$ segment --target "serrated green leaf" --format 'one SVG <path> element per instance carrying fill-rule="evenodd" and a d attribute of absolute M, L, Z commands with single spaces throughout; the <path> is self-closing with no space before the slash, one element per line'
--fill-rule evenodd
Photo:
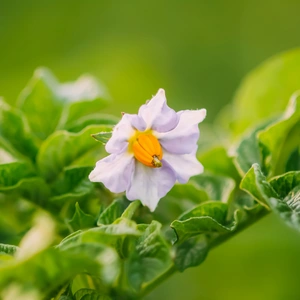
<path fill-rule="evenodd" d="M 291 95 L 296 91 L 300 89 L 299 81 L 295 79 L 300 77 L 300 49 L 296 49 L 275 56 L 265 62 L 260 66 L 251 72 L 244 80 L 237 92 L 232 107 L 232 115 L 228 120 L 234 120 L 231 126 L 233 132 L 237 135 L 245 131 L 245 129 L 261 120 L 280 113 L 284 110 Z"/>
<path fill-rule="evenodd" d="M 78 201 L 75 205 L 75 212 L 73 218 L 68 222 L 71 227 L 74 230 L 72 231 L 76 231 L 80 229 L 90 228 L 94 226 L 95 224 L 95 218 L 92 216 L 83 212 L 80 208 Z"/>
<path fill-rule="evenodd" d="M 43 177 L 48 181 L 53 181 L 62 172 L 65 167 L 74 166 L 81 166 L 94 165 L 96 161 L 104 156 L 105 152 L 102 146 L 95 142 L 90 136 L 93 133 L 106 130 L 106 126 L 97 125 L 93 126 L 90 126 L 78 133 L 70 133 L 66 131 L 59 131 L 50 136 L 42 145 L 38 153 L 37 162 L 39 170 Z"/>
<path fill-rule="evenodd" d="M 117 124 L 119 120 L 117 117 L 111 115 L 97 114 L 92 114 L 80 118 L 75 120 L 64 126 L 65 129 L 71 132 L 75 132 L 75 133 L 80 131 L 86 127 L 90 125 L 107 125 L 109 128 L 109 124 L 113 129 L 113 125 Z"/>
<path fill-rule="evenodd" d="M 282 116 L 278 121 L 273 124 L 269 126 L 264 130 L 257 134 L 260 142 L 266 149 L 263 153 L 263 161 L 265 166 L 268 171 L 268 176 L 277 175 L 283 173 L 285 169 L 288 159 L 295 148 L 299 147 L 300 143 L 300 98 L 299 93 L 295 93 L 291 98 L 288 106 L 286 110 Z"/>
<path fill-rule="evenodd" d="M 30 135 L 29 127 L 26 120 L 22 115 L 21 111 L 11 107 L 7 104 L 0 98 L 0 135 L 5 139 L 19 152 L 28 156 L 33 160 L 34 160 L 37 153 L 37 147 L 33 139 L 31 133 Z"/>
<path fill-rule="evenodd" d="M 275 212 L 291 227 L 296 229 L 296 230 L 300 231 L 300 171 L 295 172 L 289 172 L 285 174 L 272 178 L 270 182 L 272 186 L 277 192 L 281 199 L 275 198 L 270 198 L 270 205 Z"/>
<path fill-rule="evenodd" d="M 128 280 L 130 286 L 133 287 L 136 292 L 139 292 L 141 288 L 157 278 L 160 274 L 167 270 L 172 264 L 170 253 L 170 249 L 166 242 L 161 235 L 161 224 L 156 221 L 152 221 L 152 223 L 147 226 L 143 234 L 137 239 L 135 249 L 131 254 L 128 261 L 125 262 L 126 276 Z"/>
<path fill-rule="evenodd" d="M 278 194 L 276 192 L 272 187 L 267 181 L 266 178 L 262 172 L 260 166 L 257 164 L 253 164 L 253 165 L 250 170 L 246 173 L 245 177 L 241 180 L 240 188 L 245 191 L 253 197 L 260 204 L 269 209 L 268 200 L 273 197 L 278 198 L 279 198 Z"/>
<path fill-rule="evenodd" d="M 194 182 L 198 188 L 203 190 L 207 193 L 209 201 L 210 200 L 218 200 L 224 202 L 228 202 L 231 197 L 232 194 L 235 187 L 235 181 L 231 178 L 223 176 L 212 174 L 211 174 L 207 172 L 206 173 L 196 176 L 192 177 L 191 182 Z"/>
<path fill-rule="evenodd" d="M 198 236 L 194 237 L 187 240 L 182 243 L 175 246 L 175 255 L 174 262 L 178 270 L 181 272 L 190 267 L 198 266 L 200 264 L 204 261 L 208 253 L 209 247 L 205 236 L 203 234 Z"/>
<path fill-rule="evenodd" d="M 106 208 L 99 216 L 97 223 L 98 226 L 102 224 L 104 225 L 111 224 L 117 219 L 121 216 L 124 211 L 128 206 L 130 203 L 125 197 L 121 197 L 123 198 L 115 199 L 111 204 L 111 205 Z"/>
<path fill-rule="evenodd" d="M 232 223 L 227 221 L 228 205 L 225 203 L 214 201 L 206 202 L 199 205 L 189 211 L 182 214 L 179 219 L 172 222 L 171 226 L 175 231 L 177 235 L 177 239 L 181 242 L 189 238 L 201 234 L 206 233 L 215 233 L 222 234 L 227 233 L 233 231 L 236 227 L 239 220 L 239 215 L 235 215 L 235 219 Z"/>

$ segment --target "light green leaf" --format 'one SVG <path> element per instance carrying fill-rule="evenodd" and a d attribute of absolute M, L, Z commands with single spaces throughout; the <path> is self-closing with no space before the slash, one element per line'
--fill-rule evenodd
<path fill-rule="evenodd" d="M 239 216 L 235 215 L 235 219 L 232 223 L 227 221 L 228 205 L 225 203 L 214 201 L 202 203 L 189 211 L 182 214 L 179 219 L 172 222 L 171 226 L 175 231 L 177 235 L 177 239 L 181 242 L 189 238 L 200 234 L 207 233 L 213 233 L 224 234 L 232 231 L 236 228 L 238 221 Z"/>
<path fill-rule="evenodd" d="M 48 69 L 40 68 L 35 71 L 33 77 L 30 81 L 27 86 L 22 92 L 18 100 L 18 107 L 26 116 L 32 132 L 40 139 L 45 139 L 53 132 L 58 124 L 62 112 L 63 104 L 61 101 L 61 97 L 56 92 L 58 84 L 56 79 Z"/>
<path fill-rule="evenodd" d="M 107 126 L 95 125 L 94 126 L 90 126 L 78 133 L 70 133 L 66 131 L 59 131 L 50 136 L 42 145 L 38 153 L 37 162 L 40 172 L 47 181 L 52 181 L 62 172 L 65 167 L 72 166 L 80 166 L 95 165 L 96 161 L 103 157 L 105 153 L 104 147 L 95 142 L 90 136 L 92 134 L 101 131 L 106 131 Z"/>
<path fill-rule="evenodd" d="M 235 187 L 235 181 L 231 178 L 223 176 L 211 174 L 207 172 L 206 173 L 198 175 L 199 176 L 194 176 L 190 181 L 195 183 L 197 188 L 204 190 L 207 194 L 209 200 L 218 200 L 224 202 L 228 202 L 230 199 L 232 195 L 233 191 Z"/>
<path fill-rule="evenodd" d="M 209 248 L 205 235 L 200 235 L 191 238 L 187 240 L 182 243 L 175 246 L 175 255 L 174 262 L 178 270 L 181 272 L 190 267 L 198 266 L 200 264 L 204 261 L 208 253 Z"/>
<path fill-rule="evenodd" d="M 0 135 L 5 139 L 19 152 L 28 156 L 33 160 L 34 160 L 37 153 L 37 148 L 31 134 L 30 135 L 29 127 L 26 120 L 22 115 L 22 112 L 16 109 L 11 107 L 7 104 L 0 98 Z"/>
<path fill-rule="evenodd" d="M 13 163 L 1 164 L 0 165 L 0 188 L 4 188 L 13 186 L 17 184 L 21 179 L 30 177 L 35 176 L 34 170 L 33 169 L 31 165 L 25 162 L 11 162 Z"/>
<path fill-rule="evenodd" d="M 121 216 L 124 211 L 128 206 L 130 202 L 124 197 L 116 199 L 111 203 L 111 205 L 106 208 L 99 216 L 97 223 L 98 226 L 102 225 L 100 224 L 106 225 L 111 224 L 117 219 Z"/>
<path fill-rule="evenodd" d="M 205 167 L 205 171 L 209 171 L 214 173 L 218 175 L 222 175 L 228 177 L 235 178 L 233 179 L 238 180 L 240 179 L 240 175 L 238 173 L 233 161 L 232 157 L 229 157 L 227 151 L 224 147 L 220 146 L 214 146 L 216 147 L 210 149 L 207 151 L 203 153 L 201 153 L 197 156 L 199 160 Z"/>
<path fill-rule="evenodd" d="M 78 201 L 75 205 L 75 212 L 73 218 L 68 222 L 71 227 L 72 227 L 73 231 L 76 231 L 80 229 L 90 228 L 94 226 L 95 224 L 95 218 L 92 216 L 83 212 L 80 208 Z"/>
<path fill-rule="evenodd" d="M 104 145 L 106 144 L 111 137 L 112 135 L 112 131 L 108 132 L 101 132 L 94 134 L 92 134 L 92 137 L 96 140 L 100 142 Z"/>
<path fill-rule="evenodd" d="M 275 123 L 269 126 L 258 134 L 259 141 L 266 149 L 263 153 L 263 158 L 264 164 L 268 170 L 269 176 L 276 175 L 280 174 L 284 172 L 289 157 L 294 150 L 299 147 L 300 143 L 300 101 L 299 92 L 293 95 L 286 110 L 280 119 Z"/>
<path fill-rule="evenodd" d="M 298 79 L 300 76 L 300 49 L 289 51 L 273 57 L 251 72 L 244 80 L 236 94 L 232 108 L 232 116 L 229 118 L 234 120 L 230 127 L 236 135 L 242 133 L 247 128 L 258 121 L 280 113 L 284 110 L 291 95 L 296 91 L 300 89 L 300 83 Z"/>
<path fill-rule="evenodd" d="M 118 118 L 112 115 L 102 114 L 92 114 L 80 118 L 75 120 L 64 126 L 65 129 L 71 132 L 78 132 L 90 125 L 109 125 L 113 128 L 113 125 L 117 124 L 119 120 Z"/>
<path fill-rule="evenodd" d="M 279 198 L 278 194 L 276 192 L 272 187 L 267 181 L 258 164 L 253 164 L 253 165 L 250 170 L 246 173 L 245 177 L 241 180 L 240 188 L 245 191 L 253 197 L 260 204 L 269 209 L 268 200 L 273 197 L 278 198 Z"/>

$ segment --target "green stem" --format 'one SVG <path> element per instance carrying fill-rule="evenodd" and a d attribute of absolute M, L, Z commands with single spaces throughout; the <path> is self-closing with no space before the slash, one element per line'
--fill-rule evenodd
<path fill-rule="evenodd" d="M 141 298 L 143 297 L 150 292 L 163 281 L 165 280 L 177 271 L 177 269 L 175 265 L 173 263 L 166 271 L 152 281 L 148 283 L 143 285 L 141 293 L 139 294 L 139 298 Z"/>

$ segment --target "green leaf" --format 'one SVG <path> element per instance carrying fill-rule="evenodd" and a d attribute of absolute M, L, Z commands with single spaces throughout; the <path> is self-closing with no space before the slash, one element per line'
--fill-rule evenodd
<path fill-rule="evenodd" d="M 276 192 L 272 187 L 267 181 L 266 178 L 262 172 L 260 166 L 257 164 L 253 164 L 253 165 L 250 170 L 246 173 L 245 177 L 241 180 L 240 188 L 245 191 L 253 197 L 260 204 L 269 209 L 268 200 L 273 197 L 278 198 L 279 198 L 278 194 Z"/>
<path fill-rule="evenodd" d="M 100 224 L 106 225 L 111 224 L 117 219 L 121 216 L 124 211 L 128 206 L 130 202 L 124 197 L 116 199 L 115 199 L 110 206 L 107 207 L 99 216 L 97 223 L 98 226 L 102 225 Z"/>
<path fill-rule="evenodd" d="M 60 85 L 58 91 L 59 96 L 63 99 L 67 105 L 62 119 L 65 119 L 64 123 L 68 125 L 81 117 L 97 112 L 101 109 L 105 107 L 109 102 L 109 97 L 105 88 L 96 78 L 90 75 L 86 74 L 81 76 L 74 82 L 65 83 Z"/>
<path fill-rule="evenodd" d="M 27 87 L 23 90 L 18 100 L 18 108 L 23 111 L 29 123 L 31 130 L 39 139 L 44 140 L 57 128 L 63 128 L 66 123 L 70 123 L 72 127 L 75 120 L 92 113 L 104 107 L 107 102 L 107 97 L 103 87 L 91 76 L 87 75 L 83 75 L 75 82 L 60 84 L 51 72 L 45 68 L 38 68 L 35 72 Z"/>
<path fill-rule="evenodd" d="M 228 177 L 235 178 L 233 179 L 238 180 L 240 179 L 240 175 L 239 175 L 231 157 L 230 158 L 225 148 L 221 146 L 215 146 L 215 147 L 205 152 L 200 154 L 197 156 L 199 160 L 205 167 L 205 171 L 209 171 L 214 173 L 218 175 L 222 175 Z"/>
<path fill-rule="evenodd" d="M 232 231 L 236 228 L 238 221 L 239 216 L 236 213 L 234 222 L 227 222 L 228 205 L 225 203 L 214 201 L 202 203 L 189 211 L 182 214 L 179 219 L 172 222 L 171 226 L 175 231 L 177 235 L 177 239 L 181 242 L 189 238 L 200 234 L 207 233 L 213 233 L 224 234 Z"/>
<path fill-rule="evenodd" d="M 275 177 L 271 179 L 270 183 L 280 196 L 280 199 L 276 198 L 270 198 L 270 205 L 275 212 L 285 221 L 287 225 L 300 231 L 300 171 L 296 172 L 289 172 L 285 174 Z"/>
<path fill-rule="evenodd" d="M 161 235 L 161 224 L 156 221 L 152 221 L 152 223 L 147 226 L 143 234 L 137 239 L 135 249 L 136 250 L 132 251 L 128 261 L 125 262 L 126 277 L 131 287 L 133 287 L 136 292 L 140 291 L 141 287 L 146 286 L 150 282 L 154 280 L 171 266 L 172 262 L 170 254 L 170 249 L 164 239 Z"/>
<path fill-rule="evenodd" d="M 53 204 L 61 206 L 63 204 L 69 203 L 70 205 L 76 201 L 80 201 L 87 198 L 88 195 L 90 195 L 94 188 L 93 183 L 87 178 L 93 167 L 84 167 L 86 166 L 78 167 L 74 167 L 67 167 L 63 169 L 63 171 L 57 179 L 51 186 L 53 195 L 50 200 Z"/>
<path fill-rule="evenodd" d="M 234 162 L 240 174 L 243 176 L 245 175 L 254 163 L 262 164 L 262 158 L 261 149 L 259 145 L 258 137 L 257 136 L 261 130 L 262 130 L 272 123 L 272 120 L 268 120 L 257 126 L 251 131 L 243 137 L 238 145 L 235 150 L 234 158 Z"/>
<path fill-rule="evenodd" d="M 111 115 L 97 114 L 92 114 L 80 118 L 75 120 L 64 126 L 65 129 L 71 132 L 78 132 L 90 125 L 109 125 L 113 127 L 113 125 L 117 124 L 119 120 L 117 117 Z"/>
<path fill-rule="evenodd" d="M 100 142 L 104 145 L 106 144 L 111 137 L 112 135 L 112 131 L 108 132 L 100 132 L 96 134 L 92 134 L 92 137 L 96 140 Z"/>
<path fill-rule="evenodd" d="M 18 247 L 13 245 L 1 244 L 0 242 L 0 254 L 5 254 L 13 256 L 16 252 L 18 249 Z"/>
<path fill-rule="evenodd" d="M 283 173 L 285 169 L 288 159 L 295 148 L 299 148 L 300 126 L 300 100 L 299 93 L 295 93 L 290 100 L 289 104 L 286 110 L 280 119 L 275 123 L 269 126 L 258 134 L 259 141 L 266 149 L 263 153 L 263 158 L 264 164 L 268 170 L 269 176 L 276 175 Z"/>
<path fill-rule="evenodd" d="M 13 163 L 1 164 L 0 165 L 0 188 L 8 187 L 16 185 L 21 179 L 30 177 L 35 176 L 34 170 L 33 169 L 31 165 L 25 162 L 11 162 Z"/>
<path fill-rule="evenodd" d="M 284 110 L 291 95 L 300 88 L 299 80 L 296 79 L 300 77 L 300 48 L 277 55 L 263 63 L 263 64 L 251 72 L 244 80 L 237 92 L 232 107 L 232 114 L 229 119 L 233 120 L 231 127 L 234 133 L 237 135 L 243 132 L 247 128 L 258 121 L 280 113 Z"/>
<path fill-rule="evenodd" d="M 233 191 L 235 187 L 235 181 L 231 178 L 223 176 L 216 175 L 206 172 L 206 173 L 196 176 L 192 177 L 191 182 L 194 182 L 198 188 L 203 190 L 207 193 L 209 201 L 210 200 L 218 200 L 224 202 L 228 202 L 232 195 Z"/>
<path fill-rule="evenodd" d="M 32 132 L 40 139 L 45 139 L 53 132 L 58 124 L 61 115 L 63 104 L 60 97 L 56 91 L 58 86 L 57 80 L 50 71 L 44 68 L 40 68 L 35 71 L 33 77 L 30 81 L 27 86 L 22 92 L 18 100 L 18 107 L 26 116 Z"/>
<path fill-rule="evenodd" d="M 75 300 L 109 300 L 112 298 L 108 298 L 110 297 L 104 295 L 100 295 L 99 293 L 94 290 L 84 288 L 86 289 L 81 289 L 79 290 L 74 294 Z"/>
<path fill-rule="evenodd" d="M 200 235 L 195 237 L 194 237 L 187 240 L 182 243 L 175 246 L 175 255 L 174 262 L 178 270 L 181 272 L 190 267 L 198 266 L 200 264 L 204 261 L 208 253 L 209 248 L 205 235 Z"/>
<path fill-rule="evenodd" d="M 45 207 L 50 196 L 50 192 L 49 187 L 42 178 L 38 177 L 33 177 L 29 178 L 26 178 L 22 179 L 15 184 L 15 185 L 4 187 L 0 187 L 0 191 L 1 193 L 10 194 L 16 194 L 16 193 L 20 196 L 40 206 Z"/>
<path fill-rule="evenodd" d="M 59 131 L 50 136 L 42 145 L 38 153 L 37 162 L 40 172 L 47 181 L 52 181 L 62 172 L 65 167 L 72 166 L 81 166 L 94 165 L 96 161 L 103 157 L 105 153 L 104 149 L 89 136 L 92 134 L 101 131 L 105 131 L 108 127 L 99 125 L 90 126 L 78 133 L 70 133 L 66 131 Z"/>
<path fill-rule="evenodd" d="M 72 227 L 73 231 L 76 231 L 80 229 L 90 228 L 94 226 L 95 224 L 95 218 L 92 216 L 83 212 L 80 208 L 78 201 L 75 205 L 75 212 L 73 218 L 68 222 L 71 227 Z"/>
<path fill-rule="evenodd" d="M 22 116 L 22 112 L 16 109 L 11 107 L 7 104 L 0 98 L 0 135 L 4 138 L 19 152 L 28 156 L 33 160 L 34 160 L 37 153 L 37 148 L 31 134 L 29 130 L 29 126 L 27 123 L 26 119 Z"/>

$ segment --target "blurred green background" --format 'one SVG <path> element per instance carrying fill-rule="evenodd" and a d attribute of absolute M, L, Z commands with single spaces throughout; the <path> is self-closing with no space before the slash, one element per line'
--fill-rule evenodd
<path fill-rule="evenodd" d="M 35 68 L 42 65 L 50 68 L 61 81 L 75 80 L 81 73 L 91 73 L 101 80 L 107 87 L 114 101 L 105 111 L 117 115 L 122 111 L 134 113 L 143 102 L 151 97 L 161 87 L 165 89 L 170 106 L 176 109 L 199 108 L 205 107 L 208 111 L 207 122 L 212 122 L 221 108 L 233 98 L 234 92 L 244 76 L 253 68 L 274 54 L 300 45 L 300 17 L 300 0 L 281 1 L 277 0 L 181 1 L 41 1 L 34 0 L 18 1 L 13 0 L 7 1 L 0 0 L 0 95 L 12 104 L 31 76 Z M 261 221 L 210 253 L 203 265 L 172 277 L 146 298 L 150 299 L 196 299 L 219 300 L 227 299 L 286 300 L 300 299 L 298 284 L 300 272 L 300 236 L 282 224 L 273 214 Z"/>

